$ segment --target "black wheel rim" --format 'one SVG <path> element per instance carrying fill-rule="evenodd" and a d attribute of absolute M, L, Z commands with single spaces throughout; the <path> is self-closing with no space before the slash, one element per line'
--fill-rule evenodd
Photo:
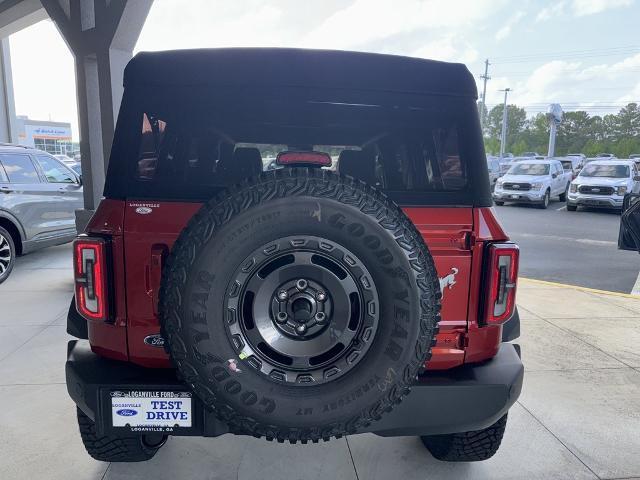
<path fill-rule="evenodd" d="M 8 271 L 12 261 L 12 253 L 10 244 L 8 240 L 4 235 L 0 234 L 0 278 Z"/>
<path fill-rule="evenodd" d="M 365 355 L 373 340 L 378 326 L 379 306 L 378 294 L 371 275 L 357 256 L 337 243 L 321 238 L 309 236 L 284 238 L 258 248 L 245 259 L 232 278 L 226 293 L 226 321 L 229 338 L 239 357 L 256 370 L 276 381 L 298 385 L 314 385 L 337 379 L 354 368 Z"/>

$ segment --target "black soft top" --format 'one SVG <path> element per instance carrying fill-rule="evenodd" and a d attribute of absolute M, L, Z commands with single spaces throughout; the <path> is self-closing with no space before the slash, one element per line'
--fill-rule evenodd
<path fill-rule="evenodd" d="M 477 98 L 476 82 L 470 72 L 463 64 L 451 63 L 392 55 L 328 50 L 315 50 L 284 48 L 220 48 L 138 53 L 127 65 L 124 75 L 124 87 L 137 86 L 177 87 L 182 86 L 283 86 L 369 90 L 434 95 L 460 96 Z"/>

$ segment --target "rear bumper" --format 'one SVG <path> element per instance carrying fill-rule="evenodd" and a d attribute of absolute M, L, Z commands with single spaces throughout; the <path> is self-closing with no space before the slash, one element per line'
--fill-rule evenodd
<path fill-rule="evenodd" d="M 449 371 L 429 372 L 418 380 L 407 398 L 381 419 L 357 433 L 371 432 L 384 436 L 429 435 L 461 432 L 482 429 L 492 424 L 505 414 L 518 397 L 522 387 L 524 369 L 519 354 L 519 346 L 503 343 L 497 355 L 492 359 L 478 365 L 466 365 Z M 98 434 L 122 432 L 122 428 L 114 428 L 111 423 L 110 390 L 163 391 L 188 391 L 188 387 L 177 379 L 174 370 L 146 369 L 127 363 L 102 358 L 92 352 L 87 341 L 74 340 L 69 342 L 66 366 L 66 380 L 68 392 L 72 399 L 85 414 L 95 421 Z M 227 425 L 217 419 L 214 413 L 205 409 L 198 399 L 194 397 L 193 414 L 193 427 L 174 431 L 171 435 L 218 436 L 229 432 Z"/>

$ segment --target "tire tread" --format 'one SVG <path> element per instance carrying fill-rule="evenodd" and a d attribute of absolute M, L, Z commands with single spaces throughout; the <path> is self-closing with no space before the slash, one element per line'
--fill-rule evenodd
<path fill-rule="evenodd" d="M 192 218 L 177 240 L 163 270 L 160 293 L 159 312 L 161 330 L 168 353 L 185 381 L 201 399 L 207 408 L 212 409 L 220 420 L 228 424 L 231 432 L 245 434 L 290 443 L 325 440 L 352 433 L 378 419 L 400 402 L 408 394 L 417 375 L 423 371 L 425 361 L 429 360 L 440 317 L 440 290 L 434 262 L 416 227 L 395 203 L 391 202 L 382 192 L 359 180 L 324 170 L 309 168 L 287 168 L 264 173 L 229 188 L 201 208 Z M 188 271 L 196 260 L 196 246 L 206 243 L 215 231 L 236 215 L 271 199 L 306 195 L 322 196 L 357 208 L 365 215 L 375 218 L 381 227 L 391 232 L 411 265 L 420 296 L 420 326 L 412 360 L 398 377 L 396 384 L 387 389 L 387 395 L 366 411 L 344 422 L 312 428 L 295 428 L 263 424 L 250 417 L 242 415 L 225 403 L 210 389 L 203 390 L 194 367 L 190 365 L 186 352 L 181 349 L 180 333 L 182 328 L 179 310 L 182 289 L 186 282 Z"/>

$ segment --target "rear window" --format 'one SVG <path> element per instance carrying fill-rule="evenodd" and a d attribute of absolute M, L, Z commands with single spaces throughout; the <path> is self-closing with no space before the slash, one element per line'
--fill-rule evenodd
<path fill-rule="evenodd" d="M 265 171 L 282 168 L 275 160 L 281 152 L 325 152 L 331 159 L 331 165 L 324 168 L 358 178 L 385 191 L 392 199 L 402 205 L 438 204 L 449 205 L 464 205 L 490 203 L 487 166 L 473 98 L 440 98 L 417 95 L 362 92 L 337 92 L 314 89 L 288 87 L 277 91 L 229 93 L 220 89 L 167 93 L 162 88 L 126 92 L 122 105 L 128 114 L 120 116 L 110 164 L 105 194 L 130 196 L 140 198 L 199 200 L 209 198 L 225 187 Z M 128 178 L 126 187 L 121 180 L 123 174 Z"/>
<path fill-rule="evenodd" d="M 457 124 L 379 133 L 372 130 L 370 138 L 362 137 L 362 131 L 354 131 L 351 140 L 341 144 L 307 143 L 307 138 L 285 128 L 280 132 L 274 132 L 275 143 L 256 143 L 250 134 L 239 136 L 233 132 L 227 132 L 206 123 L 192 125 L 175 120 L 161 118 L 158 114 L 149 112 L 142 116 L 140 149 L 135 175 L 138 180 L 181 182 L 186 185 L 201 184 L 224 186 L 234 179 L 224 173 L 228 163 L 246 161 L 246 152 L 253 151 L 255 158 L 259 160 L 259 168 L 252 168 L 250 173 L 257 174 L 261 171 L 281 168 L 275 161 L 278 154 L 287 151 L 315 151 L 328 153 L 332 159 L 332 165 L 326 168 L 358 177 L 385 190 L 398 191 L 454 191 L 464 189 L 467 183 L 467 172 L 460 156 Z M 340 163 L 357 157 L 357 163 L 349 161 L 348 169 Z M 358 152 L 351 156 L 347 152 Z"/>
<path fill-rule="evenodd" d="M 39 183 L 40 179 L 36 169 L 28 155 L 14 154 L 2 154 L 0 157 L 0 161 L 8 177 L 9 182 L 19 184 Z"/>

